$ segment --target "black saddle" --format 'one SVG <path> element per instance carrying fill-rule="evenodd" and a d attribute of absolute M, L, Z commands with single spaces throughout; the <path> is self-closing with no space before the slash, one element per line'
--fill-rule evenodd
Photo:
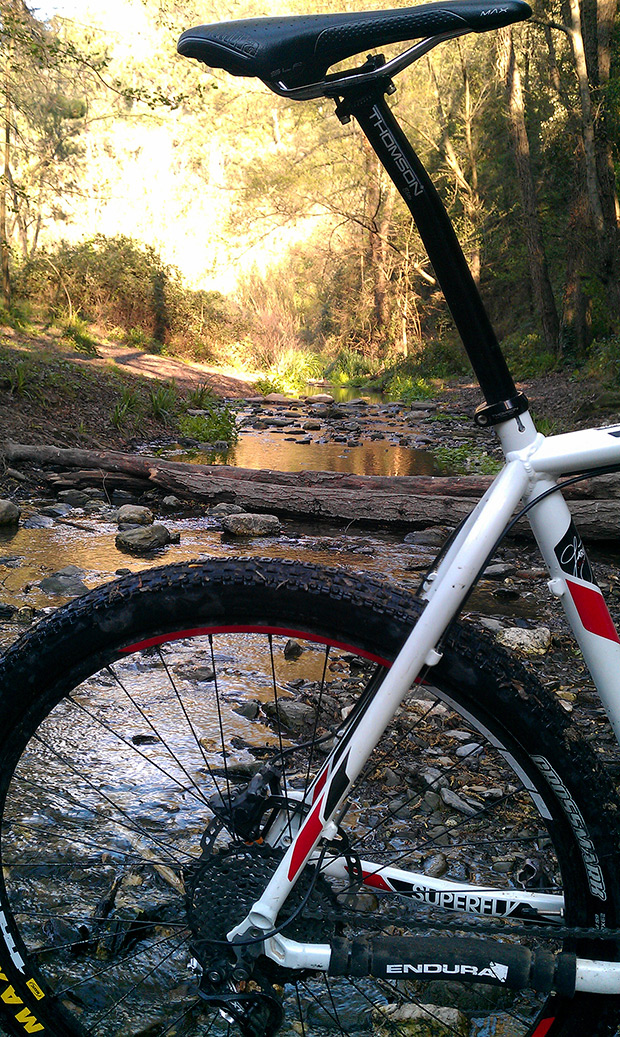
<path fill-rule="evenodd" d="M 267 83 L 279 81 L 291 88 L 321 81 L 330 66 L 365 50 L 390 44 L 453 33 L 478 32 L 501 27 L 528 18 L 532 11 L 524 0 L 506 0 L 495 5 L 487 0 L 452 0 L 446 3 L 437 2 L 404 9 L 355 13 L 254 18 L 198 26 L 184 31 L 178 43 L 178 53 L 239 76 L 254 76 Z"/>

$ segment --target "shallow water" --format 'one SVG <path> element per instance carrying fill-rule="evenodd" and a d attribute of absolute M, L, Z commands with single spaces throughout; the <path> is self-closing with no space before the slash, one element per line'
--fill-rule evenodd
<path fill-rule="evenodd" d="M 430 451 L 401 446 L 387 440 L 363 440 L 356 446 L 335 442 L 322 442 L 299 443 L 284 435 L 271 432 L 252 431 L 241 435 L 238 443 L 227 452 L 215 458 L 211 452 L 193 451 L 189 454 L 184 453 L 181 459 L 200 464 L 222 463 L 238 467 L 258 470 L 267 469 L 292 472 L 301 470 L 347 472 L 355 474 L 384 476 L 435 475 L 439 472 L 433 455 Z"/>

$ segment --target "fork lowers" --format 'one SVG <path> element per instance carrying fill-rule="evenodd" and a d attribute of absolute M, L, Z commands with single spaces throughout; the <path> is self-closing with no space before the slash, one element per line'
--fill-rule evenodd
<path fill-rule="evenodd" d="M 554 992 L 570 997 L 575 993 L 576 955 L 565 951 L 555 955 L 543 949 L 532 950 L 520 945 L 510 945 L 494 940 L 432 936 L 420 937 L 389 937 L 353 940 L 335 939 L 331 941 L 332 951 L 329 975 L 371 976 L 394 980 L 403 979 L 426 981 L 455 979 L 462 983 L 481 983 L 517 990 L 532 989 L 542 993 Z"/>

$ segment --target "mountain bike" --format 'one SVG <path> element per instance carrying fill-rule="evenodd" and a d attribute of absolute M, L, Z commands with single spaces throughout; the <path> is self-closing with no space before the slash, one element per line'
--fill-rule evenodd
<path fill-rule="evenodd" d="M 202 1034 L 253 1037 L 333 1034 L 576 1037 L 614 1033 L 619 1019 L 619 800 L 591 745 L 530 669 L 457 614 L 510 524 L 526 514 L 549 571 L 549 590 L 561 602 L 616 735 L 620 736 L 620 642 L 561 490 L 569 481 L 620 468 L 620 425 L 545 438 L 536 432 L 524 394 L 517 392 L 444 207 L 385 100 L 395 76 L 441 41 L 517 22 L 531 12 L 522 0 L 489 7 L 484 0 L 455 0 L 395 11 L 253 19 L 191 28 L 180 37 L 180 52 L 237 75 L 258 77 L 277 93 L 291 99 L 332 98 L 341 120 L 356 118 L 412 212 L 482 388 L 477 426 L 494 430 L 506 456 L 504 469 L 425 574 L 417 593 L 301 563 L 232 558 L 184 563 L 127 576 L 78 598 L 32 627 L 0 660 L 0 847 L 0 1004 L 4 1026 L 13 1034 L 45 1032 L 57 1037 Z M 346 72 L 327 70 L 366 49 L 407 42 L 407 50 L 387 61 L 378 54 Z"/>

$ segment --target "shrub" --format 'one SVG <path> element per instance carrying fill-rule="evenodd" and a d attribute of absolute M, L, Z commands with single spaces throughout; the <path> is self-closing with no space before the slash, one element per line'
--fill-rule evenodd
<path fill-rule="evenodd" d="M 178 398 L 176 386 L 171 382 L 159 384 L 149 389 L 149 395 L 150 411 L 153 417 L 165 425 L 171 423 L 178 406 Z"/>
<path fill-rule="evenodd" d="M 71 341 L 76 350 L 91 356 L 97 356 L 97 350 L 95 341 L 89 331 L 86 323 L 80 318 L 75 316 L 71 316 L 64 321 L 62 325 L 63 336 Z"/>
<path fill-rule="evenodd" d="M 410 404 L 415 401 L 432 398 L 435 393 L 435 389 L 422 378 L 416 378 L 410 375 L 404 375 L 396 374 L 384 385 L 384 392 L 392 399 L 400 400 L 406 404 Z"/>
<path fill-rule="evenodd" d="M 238 435 L 234 412 L 228 407 L 224 405 L 220 406 L 214 404 L 206 408 L 207 413 L 194 415 L 182 414 L 179 419 L 179 428 L 182 434 L 201 442 L 210 443 L 221 441 L 232 443 L 236 442 Z"/>
<path fill-rule="evenodd" d="M 211 354 L 214 340 L 229 341 L 235 338 L 238 329 L 232 312 L 220 293 L 188 290 L 175 267 L 165 263 L 154 249 L 123 235 L 107 238 L 102 234 L 75 244 L 62 242 L 50 251 L 41 250 L 32 258 L 24 262 L 16 273 L 15 290 L 21 297 L 42 303 L 56 316 L 69 301 L 80 318 L 117 330 L 123 328 L 128 342 L 143 348 L 160 348 L 165 344 L 171 344 L 197 359 L 203 359 Z"/>

